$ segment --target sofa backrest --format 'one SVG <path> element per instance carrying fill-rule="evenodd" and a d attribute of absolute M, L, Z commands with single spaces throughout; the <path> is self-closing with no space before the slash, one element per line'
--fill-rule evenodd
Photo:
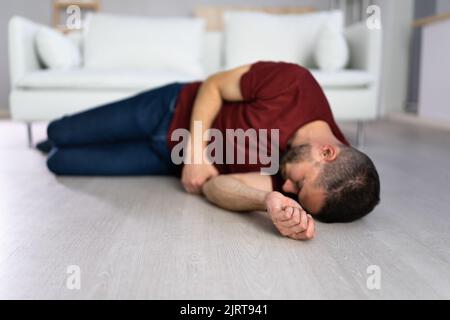
<path fill-rule="evenodd" d="M 340 10 L 284 15 L 257 12 L 229 11 L 220 12 L 224 15 L 223 23 L 218 24 L 222 27 L 206 32 L 204 52 L 204 64 L 208 75 L 219 70 L 228 69 L 259 60 L 272 60 L 298 63 L 307 67 L 314 68 L 315 64 L 313 59 L 315 44 L 322 27 L 326 24 L 332 28 L 340 30 L 344 30 L 343 14 Z M 214 21 L 208 20 L 209 24 Z"/>
<path fill-rule="evenodd" d="M 210 75 L 225 69 L 224 58 L 224 34 L 219 31 L 206 31 L 205 34 L 203 48 L 203 64 L 206 75 Z"/>
<path fill-rule="evenodd" d="M 202 46 L 204 34 L 204 21 L 198 18 L 180 17 L 149 18 L 113 15 L 109 14 L 92 14 L 87 19 L 84 30 L 84 68 L 115 69 L 145 68 L 159 70 L 163 69 L 182 72 L 194 76 L 203 77 L 202 54 Z"/>
<path fill-rule="evenodd" d="M 36 33 L 42 26 L 22 17 L 13 17 L 9 23 L 9 47 L 10 71 L 12 87 L 27 73 L 42 68 L 35 46 L 34 40 Z M 367 28 L 363 22 L 346 28 L 345 34 L 350 48 L 350 68 L 370 71 L 371 73 L 378 74 L 380 69 L 381 49 L 381 32 L 376 32 Z M 206 76 L 225 69 L 225 34 L 221 31 L 206 31 L 203 35 L 203 44 L 199 46 L 200 63 L 203 67 Z M 68 34 L 71 39 L 81 47 L 85 46 L 83 35 L 76 32 Z"/>
<path fill-rule="evenodd" d="M 296 63 L 310 68 L 315 67 L 314 54 L 317 40 L 323 28 L 327 25 L 334 30 L 343 31 L 343 15 L 340 10 L 324 11 L 295 15 L 283 15 L 247 12 L 225 12 L 225 58 L 226 68 L 232 68 L 255 61 L 262 60 L 282 61 Z"/>

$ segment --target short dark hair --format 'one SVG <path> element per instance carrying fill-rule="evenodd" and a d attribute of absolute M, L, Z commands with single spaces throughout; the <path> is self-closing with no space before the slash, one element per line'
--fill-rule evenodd
<path fill-rule="evenodd" d="M 371 212 L 380 200 L 380 185 L 379 176 L 375 167 L 371 159 L 364 153 L 352 147 L 342 145 L 338 156 L 335 161 L 327 163 L 323 165 L 321 174 L 318 179 L 320 184 L 325 188 L 325 203 L 315 217 L 320 221 L 328 223 L 339 222 L 351 222 L 364 216 Z"/>

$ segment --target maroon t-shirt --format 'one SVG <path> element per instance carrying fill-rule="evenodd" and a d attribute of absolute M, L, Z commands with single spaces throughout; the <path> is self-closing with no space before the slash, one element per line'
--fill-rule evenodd
<path fill-rule="evenodd" d="M 213 123 L 212 128 L 218 129 L 225 135 L 226 129 L 267 129 L 269 146 L 270 146 L 270 129 L 279 129 L 279 150 L 281 154 L 287 151 L 288 141 L 299 128 L 308 123 L 317 120 L 322 120 L 328 123 L 334 135 L 343 143 L 348 145 L 347 141 L 335 122 L 328 102 L 319 84 L 307 69 L 295 64 L 280 62 L 271 62 L 261 61 L 251 65 L 250 70 L 241 77 L 240 87 L 244 102 L 224 102 L 216 118 Z M 189 129 L 192 109 L 201 82 L 194 82 L 184 86 L 179 95 L 175 111 L 168 134 L 169 145 L 171 149 L 179 142 L 170 140 L 172 132 L 178 128 Z M 263 167 L 269 167 L 258 162 L 254 164 L 248 163 L 249 155 L 246 154 L 246 164 L 215 164 L 220 174 L 258 171 Z M 272 178 L 274 190 L 281 190 L 282 181 L 279 175 L 274 175 Z M 244 151 L 235 144 L 235 155 L 239 152 L 249 153 L 248 142 Z M 224 139 L 224 155 L 226 147 L 226 139 Z"/>

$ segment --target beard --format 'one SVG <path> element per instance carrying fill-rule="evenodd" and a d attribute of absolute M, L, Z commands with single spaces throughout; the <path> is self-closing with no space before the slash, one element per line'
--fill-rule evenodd
<path fill-rule="evenodd" d="M 297 163 L 299 162 L 310 161 L 312 160 L 311 151 L 311 145 L 309 144 L 303 144 L 291 148 L 283 155 L 282 160 L 282 165 L 283 167 L 286 163 L 290 163 L 294 162 Z"/>
<path fill-rule="evenodd" d="M 310 161 L 312 160 L 311 151 L 311 145 L 309 144 L 303 144 L 293 147 L 292 147 L 282 156 L 280 170 L 281 168 L 281 174 L 285 179 L 286 175 L 286 171 L 285 173 L 287 163 L 299 163 L 303 162 Z"/>

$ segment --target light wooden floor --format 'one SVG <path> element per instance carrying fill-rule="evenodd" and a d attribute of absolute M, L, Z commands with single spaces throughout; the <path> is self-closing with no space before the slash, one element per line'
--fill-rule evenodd
<path fill-rule="evenodd" d="M 382 183 L 382 202 L 375 212 L 365 219 L 352 224 L 317 225 L 317 238 L 310 242 L 299 242 L 279 236 L 267 218 L 260 213 L 244 214 L 232 213 L 213 207 L 200 198 L 183 193 L 176 179 L 153 177 L 125 178 L 56 178 L 46 170 L 44 156 L 26 147 L 24 125 L 3 121 L 0 125 L 0 298 L 114 299 L 119 298 L 142 299 L 264 299 L 355 298 L 359 299 L 400 298 L 450 298 L 450 133 L 386 121 L 379 121 L 368 126 L 365 151 L 372 156 L 379 169 Z M 81 271 L 81 290 L 69 290 L 66 286 L 68 265 L 78 265 Z M 366 285 L 369 265 L 379 266 L 381 271 L 381 290 L 369 290 Z M 42 137 L 44 126 L 36 127 L 36 135 Z M 345 132 L 352 134 L 353 127 L 348 127 Z"/>

